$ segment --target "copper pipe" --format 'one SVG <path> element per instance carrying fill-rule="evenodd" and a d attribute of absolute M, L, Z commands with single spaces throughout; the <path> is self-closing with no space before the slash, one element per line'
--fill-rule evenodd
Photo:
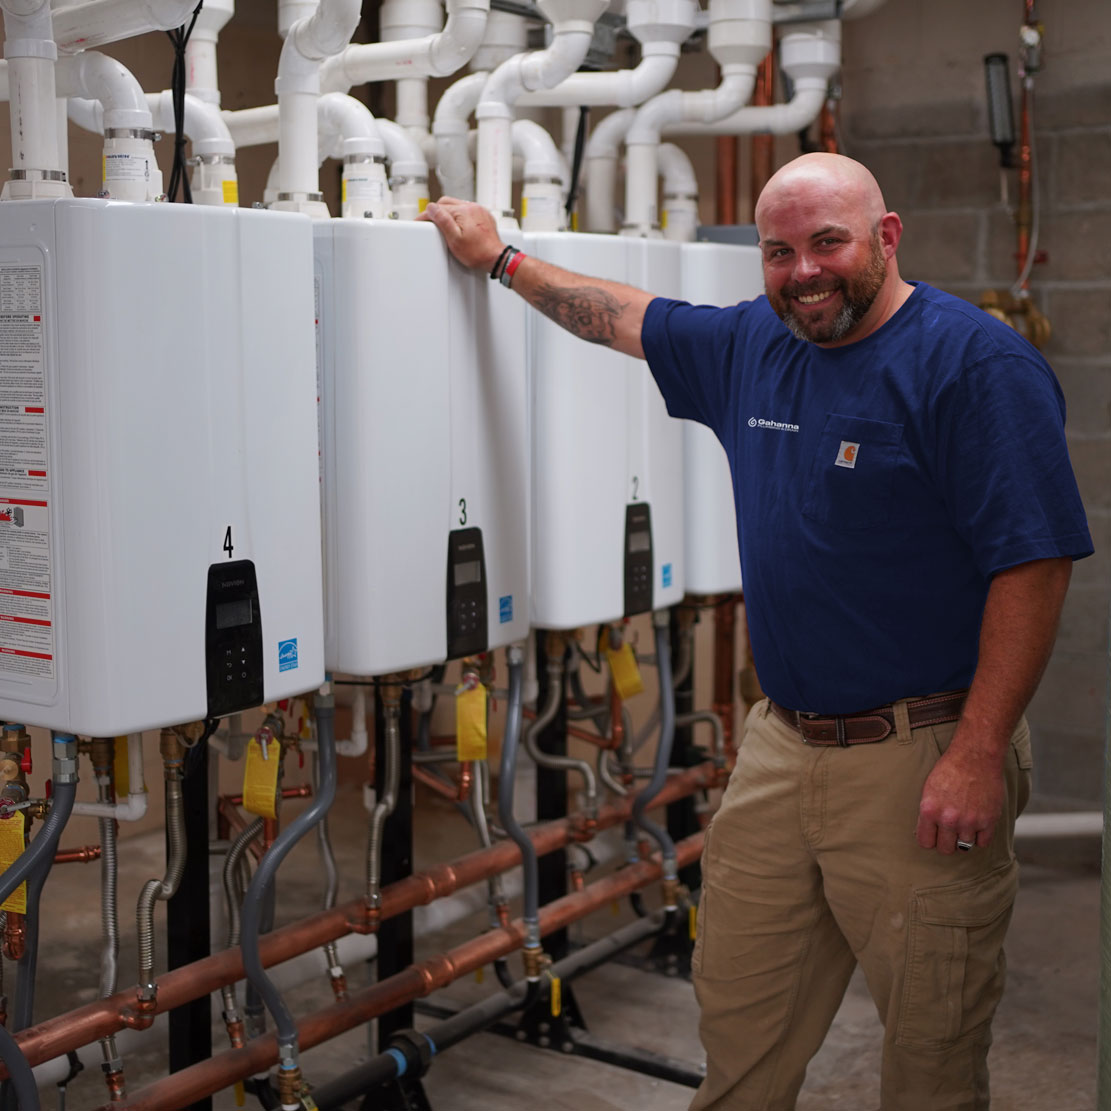
<path fill-rule="evenodd" d="M 525 924 L 518 918 L 507 928 L 495 928 L 446 952 L 408 968 L 329 1007 L 305 1016 L 298 1024 L 298 1045 L 305 1050 L 411 1001 L 434 992 L 523 946 L 525 939 Z M 185 1107 L 248 1076 L 266 1070 L 278 1061 L 276 1038 L 271 1034 L 251 1040 L 242 1050 L 225 1051 L 153 1083 L 133 1094 L 122 1105 L 121 1111 L 157 1111 Z M 540 931 L 543 936 L 561 929 L 660 877 L 663 871 L 657 860 L 634 863 L 578 891 L 556 900 L 540 909 Z M 686 866 L 699 859 L 705 835 L 701 831 L 676 844 L 678 866 Z"/>
<path fill-rule="evenodd" d="M 733 753 L 734 747 L 735 673 L 736 669 L 735 650 L 736 612 L 739 596 L 733 595 L 715 605 L 714 612 L 713 667 L 713 692 L 712 709 L 721 718 L 726 752 Z"/>
<path fill-rule="evenodd" d="M 840 154 L 837 136 L 837 115 L 840 102 L 828 97 L 824 103 L 820 114 L 819 131 L 819 142 L 822 152 Z"/>
<path fill-rule="evenodd" d="M 460 779 L 457 785 L 446 781 L 420 765 L 412 764 L 412 777 L 449 800 L 462 802 L 467 800 L 470 796 L 473 779 L 473 764 L 469 760 L 460 764 Z"/>
<path fill-rule="evenodd" d="M 263 829 L 258 841 L 260 849 L 263 854 L 270 848 L 278 836 L 279 830 L 279 824 L 277 819 L 263 818 Z"/>
<path fill-rule="evenodd" d="M 135 1023 L 133 988 L 39 1023 L 15 1036 L 18 1044 L 32 1066 L 64 1054 Z M 384 920 L 484 880 L 520 864 L 520 853 L 514 842 L 506 841 L 410 876 L 383 889 L 380 919 Z M 171 1010 L 245 977 L 240 948 L 235 947 L 170 971 L 160 977 L 151 1015 Z M 349 920 L 363 916 L 365 901 L 361 897 L 273 931 L 261 939 L 260 952 L 263 967 L 269 967 L 350 933 Z M 653 807 L 666 805 L 715 783 L 714 765 L 708 762 L 672 775 L 653 801 Z M 577 815 L 539 825 L 528 833 L 540 855 L 547 854 L 583 837 L 584 817 Z M 600 808 L 596 829 L 622 824 L 632 815 L 632 796 Z M 0 1065 L 0 1077 L 7 1074 Z"/>
<path fill-rule="evenodd" d="M 610 733 L 611 747 L 616 750 L 620 749 L 625 740 L 625 730 L 623 718 L 623 701 L 615 686 L 611 684 L 610 695 Z"/>
<path fill-rule="evenodd" d="M 566 736 L 576 738 L 590 743 L 598 747 L 608 749 L 615 749 L 617 746 L 611 738 L 605 737 L 576 726 L 568 724 L 565 729 Z"/>
<path fill-rule="evenodd" d="M 738 157 L 738 138 L 734 135 L 717 136 L 716 145 L 716 162 L 717 166 L 716 189 L 716 222 L 720 225 L 732 225 L 737 223 L 737 208 L 736 204 Z"/>
<path fill-rule="evenodd" d="M 1018 182 L 1018 201 L 1016 213 L 1016 256 L 1017 272 L 1020 276 L 1025 268 L 1029 252 L 1033 218 L 1032 190 L 1033 186 L 1031 133 L 1030 121 L 1033 90 L 1029 81 L 1024 78 L 1021 83 Z M 1029 277 L 1023 281 L 1021 289 L 1029 290 Z"/>
<path fill-rule="evenodd" d="M 311 797 L 312 789 L 311 784 L 306 783 L 300 785 L 283 788 L 281 794 L 282 799 L 303 798 Z M 227 796 L 220 796 L 233 806 L 243 806 L 243 795 L 225 795 Z"/>
<path fill-rule="evenodd" d="M 54 864 L 79 863 L 87 863 L 97 860 L 101 857 L 101 847 L 97 845 L 88 845 L 76 849 L 60 850 L 54 855 Z"/>
<path fill-rule="evenodd" d="M 232 840 L 244 831 L 249 823 L 237 807 L 233 805 L 224 797 L 219 797 L 217 801 L 218 828 L 222 829 L 225 840 Z M 263 854 L 264 850 L 256 837 L 247 848 L 258 861 Z"/>
<path fill-rule="evenodd" d="M 756 134 L 751 138 L 751 199 L 754 213 L 756 202 L 774 171 L 774 136 L 766 134 Z M 769 106 L 774 102 L 775 56 L 773 49 L 759 65 L 751 105 L 756 106 Z"/>
<path fill-rule="evenodd" d="M 17 912 L 8 912 L 6 917 L 3 942 L 3 956 L 12 961 L 18 961 L 22 959 L 25 953 L 26 944 L 25 925 L 25 914 Z"/>

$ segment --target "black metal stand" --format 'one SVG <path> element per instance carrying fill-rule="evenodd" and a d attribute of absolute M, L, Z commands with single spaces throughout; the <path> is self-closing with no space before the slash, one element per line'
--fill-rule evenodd
<path fill-rule="evenodd" d="M 187 753 L 182 790 L 187 856 L 178 891 L 167 903 L 167 946 L 168 968 L 174 969 L 209 956 L 211 951 L 209 843 L 208 753 L 207 742 L 201 742 Z M 206 995 L 172 1010 L 169 1015 L 169 1071 L 173 1073 L 211 1057 L 212 1047 L 210 995 Z M 190 1111 L 212 1111 L 212 1097 L 204 1097 L 189 1105 Z"/>
<path fill-rule="evenodd" d="M 567 772 L 538 767 L 536 784 L 537 818 L 540 822 L 560 819 L 568 814 Z M 567 854 L 563 849 L 540 856 L 538 876 L 539 904 L 543 906 L 567 894 Z M 537 736 L 540 750 L 553 755 L 566 755 L 566 699 L 562 691 L 559 708 L 551 723 Z M 538 706 L 545 705 L 550 682 L 547 672 L 547 634 L 543 631 L 536 631 L 536 654 L 539 683 Z M 545 951 L 556 961 L 568 953 L 568 930 L 562 929 L 549 934 L 544 941 Z"/>
<path fill-rule="evenodd" d="M 413 821 L 411 692 L 407 689 L 402 694 L 400 710 L 401 767 L 397 802 L 393 812 L 384 824 L 381 877 L 383 888 L 412 874 Z M 414 961 L 413 921 L 411 911 L 382 921 L 377 932 L 376 978 L 380 982 L 410 966 Z M 377 1045 L 371 1047 L 372 1052 L 381 1052 L 387 1047 L 395 1032 L 413 1026 L 413 1006 L 406 1004 L 377 1019 Z M 380 776 L 385 767 L 385 723 L 381 698 L 376 698 L 375 721 L 376 768 Z"/>

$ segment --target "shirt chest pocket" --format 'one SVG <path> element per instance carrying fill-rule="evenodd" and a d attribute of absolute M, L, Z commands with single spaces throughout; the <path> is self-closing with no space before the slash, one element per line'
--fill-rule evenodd
<path fill-rule="evenodd" d="M 890 521 L 892 510 L 895 470 L 903 439 L 903 425 L 830 413 L 827 417 L 811 467 L 803 503 L 803 515 L 809 519 L 838 528 L 858 530 L 880 528 Z"/>

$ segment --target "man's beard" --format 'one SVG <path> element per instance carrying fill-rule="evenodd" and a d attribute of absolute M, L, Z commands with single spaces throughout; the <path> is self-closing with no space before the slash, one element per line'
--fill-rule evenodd
<path fill-rule="evenodd" d="M 768 300 L 775 312 L 798 339 L 815 343 L 830 343 L 843 339 L 860 321 L 870 309 L 883 285 L 887 273 L 886 262 L 880 237 L 874 234 L 870 246 L 870 256 L 864 269 L 851 279 L 840 279 L 835 289 L 842 293 L 842 304 L 831 320 L 813 319 L 795 314 L 792 308 L 792 298 L 818 291 L 800 283 L 789 284 L 774 294 L 768 292 Z"/>

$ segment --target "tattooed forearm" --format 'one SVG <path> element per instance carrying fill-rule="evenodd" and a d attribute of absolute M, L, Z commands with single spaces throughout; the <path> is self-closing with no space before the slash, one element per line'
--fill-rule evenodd
<path fill-rule="evenodd" d="M 609 292 L 594 286 L 559 287 L 546 283 L 539 286 L 532 300 L 533 305 L 552 320 L 573 334 L 588 341 L 606 346 L 613 346 L 616 340 L 616 322 L 628 305 L 620 302 Z"/>

